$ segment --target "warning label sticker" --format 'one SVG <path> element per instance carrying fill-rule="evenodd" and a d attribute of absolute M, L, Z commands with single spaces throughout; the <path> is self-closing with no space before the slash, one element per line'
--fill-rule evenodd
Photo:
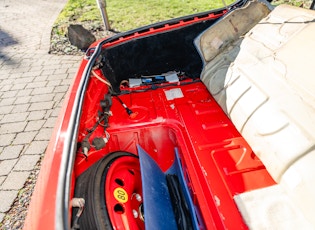
<path fill-rule="evenodd" d="M 166 96 L 167 100 L 172 100 L 178 98 L 183 98 L 184 96 L 181 89 L 179 88 L 175 88 L 173 89 L 164 91 Z"/>

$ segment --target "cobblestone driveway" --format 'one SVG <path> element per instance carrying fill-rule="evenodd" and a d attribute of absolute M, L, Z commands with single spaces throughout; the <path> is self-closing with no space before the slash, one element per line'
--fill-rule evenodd
<path fill-rule="evenodd" d="M 62 101 L 76 71 L 81 57 L 77 56 L 57 56 L 48 54 L 51 28 L 55 19 L 65 4 L 67 0 L 0 0 L 0 7 L 0 202 L 0 223 L 4 220 L 6 214 L 11 208 L 19 192 L 23 188 L 28 177 L 41 157 L 44 153 L 52 132 Z"/>

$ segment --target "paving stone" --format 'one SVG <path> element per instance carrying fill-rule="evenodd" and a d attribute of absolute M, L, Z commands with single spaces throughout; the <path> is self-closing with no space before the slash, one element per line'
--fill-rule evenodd
<path fill-rule="evenodd" d="M 63 79 L 60 85 L 67 85 L 68 87 L 72 84 L 73 80 L 73 78 L 66 78 L 68 79 Z"/>
<path fill-rule="evenodd" d="M 32 103 L 29 109 L 29 111 L 33 111 L 42 110 L 52 109 L 54 104 L 54 102 L 53 101 L 49 101 L 47 102 L 40 102 Z"/>
<path fill-rule="evenodd" d="M 13 60 L 11 56 L 7 55 L 8 56 L 1 56 L 2 60 L 3 62 L 4 60 L 4 65 L 1 66 L 1 69 L 7 73 L 5 73 L 6 75 L 4 76 L 8 76 L 13 68 L 15 68 L 18 64 Z"/>
<path fill-rule="evenodd" d="M 49 76 L 51 77 L 47 80 L 62 80 L 66 78 L 67 74 L 53 74 Z"/>
<path fill-rule="evenodd" d="M 25 88 L 26 87 L 26 83 L 22 83 L 18 84 L 14 84 L 11 89 L 12 90 L 21 90 Z"/>
<path fill-rule="evenodd" d="M 54 128 L 56 124 L 57 118 L 55 117 L 52 117 L 48 118 L 43 126 L 45 128 Z"/>
<path fill-rule="evenodd" d="M 22 189 L 26 181 L 30 174 L 30 172 L 28 171 L 23 171 L 19 172 L 13 171 L 15 172 L 11 172 L 5 180 L 0 187 L 0 190 L 17 190 Z"/>
<path fill-rule="evenodd" d="M 55 69 L 44 69 L 43 74 L 42 72 L 42 76 L 47 76 L 48 78 L 52 78 L 51 77 L 53 74 L 55 70 Z M 46 64 L 42 66 L 44 67 L 45 68 Z"/>
<path fill-rule="evenodd" d="M 10 91 L 12 87 L 12 85 L 4 85 L 1 87 L 1 91 L 3 92 L 10 93 Z M 7 96 L 5 97 L 9 97 L 11 96 Z"/>
<path fill-rule="evenodd" d="M 68 70 L 68 69 L 76 69 L 72 67 L 79 67 L 79 62 L 73 61 L 72 61 L 68 63 L 64 62 L 63 63 L 61 67 Z M 66 71 L 68 72 L 70 71 Z M 74 73 L 76 73 L 75 71 Z"/>
<path fill-rule="evenodd" d="M 57 86 L 61 84 L 62 80 L 58 79 L 56 80 L 49 80 L 47 84 L 47 86 Z"/>
<path fill-rule="evenodd" d="M 14 84 L 29 83 L 33 81 L 34 79 L 34 77 L 22 77 L 24 78 L 19 78 L 15 79 Z"/>
<path fill-rule="evenodd" d="M 46 110 L 42 110 L 40 111 L 32 111 L 30 112 L 28 117 L 27 118 L 28 121 L 35 120 L 39 120 L 44 119 L 47 112 Z"/>
<path fill-rule="evenodd" d="M 47 82 L 48 81 L 37 82 L 35 81 L 27 84 L 26 89 L 33 88 L 42 88 L 46 86 Z"/>
<path fill-rule="evenodd" d="M 25 129 L 25 131 L 29 131 L 40 130 L 43 126 L 43 125 L 45 122 L 45 120 L 37 120 L 33 121 L 29 121 Z"/>
<path fill-rule="evenodd" d="M 42 71 L 43 70 L 38 70 L 40 71 L 36 71 L 30 72 L 31 71 L 23 72 L 22 76 L 23 78 L 28 77 L 26 78 L 32 77 L 36 77 L 41 75 Z M 29 67 L 28 69 L 30 69 Z"/>
<path fill-rule="evenodd" d="M 61 107 L 58 106 L 53 109 L 48 111 L 47 112 L 46 119 L 48 119 L 50 117 L 58 117 L 60 113 Z"/>
<path fill-rule="evenodd" d="M 61 92 L 63 93 L 55 93 L 54 99 L 53 100 L 58 102 L 62 100 L 63 98 L 64 100 L 65 94 L 66 93 Z"/>
<path fill-rule="evenodd" d="M 17 134 L 0 134 L 0 146 L 7 146 L 11 144 L 14 139 L 16 135 Z"/>
<path fill-rule="evenodd" d="M 0 176 L 0 187 L 4 181 L 6 177 L 7 176 Z"/>
<path fill-rule="evenodd" d="M 0 103 L 0 107 L 11 105 L 14 103 L 15 99 L 16 98 L 5 98 L 1 100 Z"/>
<path fill-rule="evenodd" d="M 17 95 L 17 97 L 19 97 L 30 96 L 33 90 L 34 89 L 22 89 L 24 90 L 20 90 Z"/>
<path fill-rule="evenodd" d="M 45 61 L 44 59 L 46 58 L 41 58 L 37 57 L 39 58 L 35 61 L 37 62 L 32 62 L 32 68 L 38 66 L 36 67 L 40 67 L 42 71 Z M 43 72 L 40 74 L 43 75 Z"/>
<path fill-rule="evenodd" d="M 34 82 L 43 82 L 47 81 L 48 76 L 47 78 L 47 76 L 40 75 L 36 77 L 35 76 Z"/>
<path fill-rule="evenodd" d="M 0 106 L 0 114 L 6 114 L 10 113 L 14 106 L 10 105 L 6 105 L 8 106 Z"/>
<path fill-rule="evenodd" d="M 55 94 L 49 93 L 51 94 L 37 95 L 31 97 L 33 98 L 31 98 L 30 102 L 45 102 L 52 101 L 54 100 Z"/>
<path fill-rule="evenodd" d="M 30 67 L 28 66 L 23 66 L 21 67 L 17 66 L 16 68 L 12 69 L 10 73 L 13 74 L 11 73 L 16 73 L 20 74 L 20 77 L 22 77 L 22 74 L 29 71 L 30 69 Z"/>
<path fill-rule="evenodd" d="M 5 176 L 9 174 L 13 169 L 15 164 L 16 164 L 17 160 L 18 159 L 12 159 L 8 160 L 0 161 L 0 176 Z"/>
<path fill-rule="evenodd" d="M 55 75 L 56 74 L 66 74 L 68 68 L 62 67 L 60 69 L 56 69 L 53 74 Z"/>
<path fill-rule="evenodd" d="M 13 80 L 11 79 L 7 79 L 6 77 L 6 79 L 1 81 L 0 86 L 2 87 L 6 85 L 10 85 L 9 86 L 13 84 Z"/>
<path fill-rule="evenodd" d="M 20 104 L 24 104 L 29 103 L 32 97 L 33 96 L 24 96 L 22 97 L 17 97 L 14 103 L 16 105 Z"/>
<path fill-rule="evenodd" d="M 68 91 L 69 87 L 70 86 L 67 85 L 63 86 L 59 86 L 55 87 L 54 92 L 57 93 L 62 93 L 60 92 L 65 93 Z"/>
<path fill-rule="evenodd" d="M 45 65 L 43 68 L 43 70 L 46 74 L 46 70 L 47 71 L 51 70 L 53 74 L 53 72 L 57 69 L 60 69 L 60 64 L 48 64 L 50 65 Z"/>
<path fill-rule="evenodd" d="M 60 69 L 60 66 L 62 63 L 60 59 L 61 58 L 57 58 L 54 56 L 52 56 L 48 59 L 50 60 L 47 60 L 44 62 L 46 70 L 47 69 Z"/>
<path fill-rule="evenodd" d="M 23 121 L 21 122 L 10 123 L 2 124 L 0 127 L 0 133 L 3 134 L 14 133 L 18 133 L 24 131 L 25 128 L 27 124 L 27 122 Z"/>
<path fill-rule="evenodd" d="M 30 171 L 34 169 L 34 167 L 39 160 L 41 155 L 22 155 L 18 161 L 13 169 L 15 171 Z"/>
<path fill-rule="evenodd" d="M 46 149 L 48 145 L 49 141 L 34 141 L 32 142 L 27 146 L 25 151 L 24 154 L 35 154 L 40 155 L 44 153 L 45 153 Z"/>
<path fill-rule="evenodd" d="M 33 141 L 38 132 L 36 131 L 31 131 L 33 132 L 28 132 L 18 133 L 13 142 L 13 144 L 17 145 L 18 144 L 26 144 L 31 143 L 32 139 Z"/>
<path fill-rule="evenodd" d="M 52 87 L 48 87 L 38 88 L 33 90 L 31 95 L 41 95 L 45 94 L 52 93 L 54 89 L 54 87 L 50 86 Z"/>
<path fill-rule="evenodd" d="M 7 191 L 1 191 L 0 189 L 0 198 L 1 202 L 0 207 L 0 212 L 4 213 L 8 211 L 13 203 L 18 193 L 18 191 L 17 190 Z"/>
<path fill-rule="evenodd" d="M 54 109 L 47 110 L 46 114 L 44 118 L 46 120 L 51 117 L 52 117 L 53 110 L 54 112 L 56 108 L 52 108 Z"/>
<path fill-rule="evenodd" d="M 0 155 L 0 160 L 2 160 L 15 159 L 19 157 L 21 152 L 22 152 L 23 148 L 23 145 L 13 145 L 9 146 L 6 146 L 3 150 Z"/>
<path fill-rule="evenodd" d="M 0 124 L 3 123 L 7 123 L 16 122 L 25 121 L 29 114 L 29 112 L 25 112 L 23 113 L 8 114 L 7 113 L 4 117 L 0 122 Z"/>
<path fill-rule="evenodd" d="M 11 98 L 16 96 L 18 91 L 16 90 L 9 90 L 11 91 L 4 92 L 1 97 L 4 98 Z M 5 91 L 6 90 L 1 89 L 1 91 Z M 11 89 L 11 86 L 10 87 Z"/>
<path fill-rule="evenodd" d="M 32 72 L 36 71 L 40 71 L 44 68 L 40 65 L 35 65 L 34 67 L 34 63 L 31 63 L 31 67 L 29 71 Z M 36 78 L 35 80 L 37 80 Z"/>
<path fill-rule="evenodd" d="M 50 140 L 52 133 L 53 129 L 51 128 L 42 128 L 37 135 L 36 134 L 35 140 L 39 141 L 46 140 L 46 141 Z"/>
<path fill-rule="evenodd" d="M 16 104 L 12 110 L 12 113 L 23 113 L 28 111 L 28 108 L 31 106 L 28 104 L 18 104 L 17 106 Z"/>
<path fill-rule="evenodd" d="M 23 54 L 19 54 L 15 56 L 12 57 L 17 58 L 18 58 L 22 60 L 22 61 L 18 67 L 16 68 L 22 69 L 24 71 L 30 71 L 31 62 L 27 61 L 25 61 L 21 58 L 23 58 Z"/>
<path fill-rule="evenodd" d="M 74 78 L 77 72 L 77 70 L 79 66 L 75 67 L 77 68 L 69 68 L 67 71 L 68 75 L 72 80 Z"/>
<path fill-rule="evenodd" d="M 72 80 L 82 57 L 61 56 L 48 54 L 50 39 L 51 26 L 67 0 L 41 1 L 31 0 L 27 1 L 5 0 L 4 3 L 10 6 L 0 11 L 1 31 L 7 32 L 10 37 L 3 38 L 0 32 L 0 43 L 9 45 L 0 47 L 1 51 L 0 64 L 0 223 L 5 217 L 5 213 L 9 210 L 17 195 L 19 189 L 23 187 L 30 171 L 46 150 L 51 135 L 56 117 L 59 113 L 59 105 L 64 97 L 64 93 Z M 23 219 L 20 219 L 20 214 L 14 213 L 17 217 L 23 226 Z M 54 17 L 51 13 L 52 6 L 56 7 Z"/>
<path fill-rule="evenodd" d="M 59 101 L 56 101 L 55 104 L 55 109 L 61 108 L 64 103 L 64 99 L 63 99 Z"/>

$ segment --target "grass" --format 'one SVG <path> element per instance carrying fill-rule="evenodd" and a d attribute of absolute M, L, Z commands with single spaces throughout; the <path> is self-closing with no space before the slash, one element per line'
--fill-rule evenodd
<path fill-rule="evenodd" d="M 160 21 L 199 12 L 206 11 L 210 9 L 218 8 L 224 6 L 222 0 L 141 0 L 129 0 L 125 1 L 117 0 L 106 0 L 106 8 L 111 28 L 111 29 L 121 32 Z M 96 24 L 103 24 L 100 12 L 97 6 L 97 0 L 68 0 L 68 2 L 58 18 L 55 24 L 60 27 L 58 33 L 63 34 L 65 29 L 62 25 L 72 23 L 79 23 L 87 21 L 92 21 Z M 234 2 L 231 0 L 225 0 L 227 4 Z"/>
<path fill-rule="evenodd" d="M 232 0 L 129 0 L 125 1 L 119 0 L 102 0 L 106 2 L 106 8 L 111 29 L 118 32 L 122 32 L 152 23 L 169 19 L 212 9 L 224 7 L 223 1 L 228 5 L 234 1 Z M 88 29 L 95 32 L 103 30 L 104 27 L 99 8 L 97 6 L 97 0 L 68 0 L 67 4 L 57 19 L 53 28 L 52 34 L 59 36 L 65 37 L 67 32 L 67 27 L 71 24 L 81 24 Z M 274 0 L 272 5 L 287 4 L 309 8 L 311 0 Z"/>
<path fill-rule="evenodd" d="M 223 7 L 223 3 L 219 0 L 210 1 L 208 0 L 143 0 L 130 0 L 126 1 L 116 0 L 109 0 L 107 10 L 109 18 L 113 28 L 117 29 L 119 31 L 123 31 L 135 28 L 141 26 L 168 19 L 204 11 L 215 8 Z"/>

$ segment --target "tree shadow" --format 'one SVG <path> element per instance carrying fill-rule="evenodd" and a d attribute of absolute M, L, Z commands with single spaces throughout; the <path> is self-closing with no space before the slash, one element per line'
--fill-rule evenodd
<path fill-rule="evenodd" d="M 18 44 L 18 40 L 17 42 L 15 39 L 2 29 L 0 27 L 0 61 L 4 61 L 6 65 L 13 65 L 17 63 L 11 58 L 4 53 L 6 52 L 3 52 L 3 49 L 7 47 L 13 46 Z"/>

